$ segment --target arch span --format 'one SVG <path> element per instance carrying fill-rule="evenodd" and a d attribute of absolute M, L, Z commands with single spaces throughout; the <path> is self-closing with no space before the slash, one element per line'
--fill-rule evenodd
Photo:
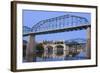
<path fill-rule="evenodd" d="M 64 53 L 64 46 L 62 45 L 57 45 L 56 47 L 55 45 L 56 51 L 56 55 L 59 56 L 63 55 Z"/>

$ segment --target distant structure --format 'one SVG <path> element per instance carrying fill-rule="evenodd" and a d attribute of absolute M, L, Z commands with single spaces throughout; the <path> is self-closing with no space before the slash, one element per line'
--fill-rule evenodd
<path fill-rule="evenodd" d="M 44 41 L 40 43 L 43 43 L 44 49 L 44 57 L 53 57 L 51 58 L 63 57 L 63 58 L 67 56 L 74 56 L 78 54 L 78 52 L 79 54 L 82 49 L 84 52 L 86 45 L 86 43 L 84 42 L 79 43 L 78 41 L 70 41 L 66 40 L 68 41 Z"/>

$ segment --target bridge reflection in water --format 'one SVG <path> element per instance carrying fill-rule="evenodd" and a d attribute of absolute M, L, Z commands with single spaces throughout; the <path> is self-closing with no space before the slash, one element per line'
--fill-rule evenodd
<path fill-rule="evenodd" d="M 83 52 L 81 52 L 81 53 L 75 56 L 71 56 L 59 57 L 54 57 L 56 58 L 50 57 L 39 57 L 33 58 L 33 62 L 37 62 L 50 61 L 62 61 L 67 60 L 65 61 L 70 60 L 83 60 L 88 58 L 85 57 L 85 53 Z M 24 58 L 23 62 L 27 62 L 28 61 Z"/>
<path fill-rule="evenodd" d="M 88 59 L 85 57 L 85 53 L 83 52 L 79 52 L 81 53 L 75 56 L 71 56 L 59 57 L 54 57 L 56 58 L 50 57 L 45 57 L 39 58 L 41 57 L 36 57 L 36 62 L 49 61 L 58 61 L 71 60 L 79 60 Z M 33 60 L 34 62 L 34 59 Z"/>

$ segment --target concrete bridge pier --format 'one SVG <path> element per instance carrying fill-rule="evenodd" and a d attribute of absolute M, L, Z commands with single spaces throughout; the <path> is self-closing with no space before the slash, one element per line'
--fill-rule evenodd
<path fill-rule="evenodd" d="M 65 60 L 65 58 L 67 54 L 66 45 L 62 45 L 64 46 L 63 51 L 63 57 Z"/>
<path fill-rule="evenodd" d="M 86 56 L 89 60 L 91 57 L 91 28 L 89 26 L 87 29 L 87 39 L 85 53 L 86 51 Z"/>
<path fill-rule="evenodd" d="M 56 58 L 56 53 L 57 51 L 54 45 L 53 48 L 53 53 L 52 57 L 55 58 Z"/>
<path fill-rule="evenodd" d="M 44 57 L 48 56 L 47 55 L 47 48 L 48 47 L 44 46 Z"/>
<path fill-rule="evenodd" d="M 66 56 L 69 55 L 69 46 L 66 45 Z"/>
<path fill-rule="evenodd" d="M 26 50 L 26 58 L 27 62 L 31 62 L 36 61 L 35 52 L 35 36 L 33 35 L 29 35 L 29 39 Z M 33 59 L 34 59 L 34 60 L 33 61 Z"/>

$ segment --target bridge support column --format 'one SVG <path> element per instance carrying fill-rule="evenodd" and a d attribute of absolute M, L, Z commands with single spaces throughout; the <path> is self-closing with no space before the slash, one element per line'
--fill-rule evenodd
<path fill-rule="evenodd" d="M 64 55 L 63 56 L 65 57 L 67 53 L 66 50 L 66 45 L 63 45 L 64 47 L 63 51 Z"/>
<path fill-rule="evenodd" d="M 48 51 L 46 46 L 44 46 L 44 57 L 47 57 L 47 51 Z"/>
<path fill-rule="evenodd" d="M 29 35 L 29 39 L 26 50 L 26 58 L 27 62 L 31 62 L 36 61 L 35 52 L 35 50 L 33 50 L 35 47 L 35 36 L 33 35 Z M 34 60 L 33 61 L 33 59 L 34 59 Z"/>
<path fill-rule="evenodd" d="M 87 29 L 87 39 L 85 53 L 86 51 L 86 56 L 89 60 L 91 57 L 91 28 L 89 26 Z"/>
<path fill-rule="evenodd" d="M 53 47 L 53 58 L 57 57 L 56 56 L 56 49 L 57 48 Z"/>
<path fill-rule="evenodd" d="M 66 56 L 69 55 L 69 47 L 70 46 L 66 45 Z"/>

